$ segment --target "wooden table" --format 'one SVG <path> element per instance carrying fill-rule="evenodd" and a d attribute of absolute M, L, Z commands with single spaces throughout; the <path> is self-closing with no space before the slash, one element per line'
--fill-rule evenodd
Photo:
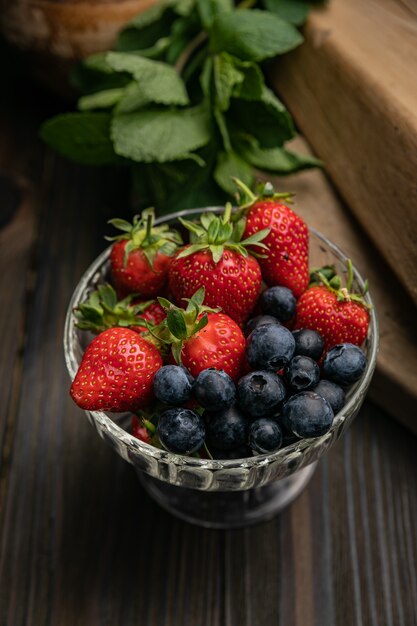
<path fill-rule="evenodd" d="M 205 531 L 179 521 L 158 508 L 140 488 L 133 470 L 100 441 L 81 412 L 70 402 L 62 346 L 64 318 L 69 297 L 83 270 L 104 246 L 106 219 L 127 207 L 127 180 L 120 171 L 80 169 L 48 153 L 36 138 L 39 121 L 53 111 L 50 102 L 27 81 L 20 81 L 2 98 L 0 117 L 0 289 L 1 297 L 0 334 L 2 342 L 0 361 L 1 418 L 0 423 L 1 468 L 0 479 L 0 626 L 284 626 L 335 625 L 410 626 L 417 623 L 417 466 L 415 437 L 371 404 L 366 404 L 350 431 L 321 463 L 304 495 L 273 521 L 244 531 Z"/>

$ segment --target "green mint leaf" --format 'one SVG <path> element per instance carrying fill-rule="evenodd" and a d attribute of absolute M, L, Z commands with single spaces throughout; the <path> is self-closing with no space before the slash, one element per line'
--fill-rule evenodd
<path fill-rule="evenodd" d="M 211 139 L 210 120 L 207 110 L 203 107 L 199 106 L 182 110 L 147 110 L 134 113 L 118 115 L 112 120 L 111 135 L 113 140 L 116 153 L 139 162 L 163 162 L 183 159 L 192 151 L 207 144 Z"/>
<path fill-rule="evenodd" d="M 165 63 L 141 57 L 142 56 L 121 52 L 109 52 L 106 57 L 108 63 L 115 71 L 127 72 L 131 73 L 137 82 L 140 89 L 144 97 L 150 102 L 161 104 L 185 105 L 189 102 L 184 83 L 173 67 Z"/>
<path fill-rule="evenodd" d="M 229 194 L 232 195 L 236 192 L 236 186 L 232 177 L 236 177 L 243 181 L 246 185 L 251 186 L 253 182 L 253 175 L 251 166 L 242 159 L 239 155 L 234 152 L 220 152 L 217 161 L 216 167 L 214 173 L 214 177 L 218 185 Z"/>
<path fill-rule="evenodd" d="M 300 0 L 263 0 L 263 3 L 266 9 L 274 13 L 279 17 L 295 25 L 300 26 L 306 21 L 311 5 L 311 3 Z"/>
<path fill-rule="evenodd" d="M 248 101 L 240 99 L 232 99 L 228 117 L 230 124 L 234 126 L 235 130 L 242 131 L 254 136 L 262 146 L 270 148 L 282 145 L 286 141 L 292 139 L 295 135 L 295 131 L 291 117 L 285 107 L 270 89 L 264 87 L 262 91 L 262 95 L 260 100 Z"/>
<path fill-rule="evenodd" d="M 118 103 L 115 109 L 115 114 L 134 112 L 149 105 L 150 101 L 141 86 L 135 81 L 133 81 L 125 87 L 123 94 Z"/>
<path fill-rule="evenodd" d="M 243 60 L 254 61 L 260 61 L 291 50 L 302 43 L 303 38 L 296 28 L 273 13 L 259 10 L 240 10 L 229 13 L 222 13 L 215 18 L 210 29 L 210 48 L 213 53 L 224 51 L 231 53 Z"/>
<path fill-rule="evenodd" d="M 235 86 L 243 82 L 244 78 L 244 74 L 238 69 L 232 56 L 226 53 L 222 53 L 214 56 L 214 80 L 216 91 L 216 103 L 220 111 L 226 111 L 229 107 L 231 97 Z"/>
<path fill-rule="evenodd" d="M 283 148 L 262 148 L 254 137 L 246 137 L 240 139 L 234 140 L 234 146 L 242 157 L 254 167 L 262 170 L 280 174 L 287 174 L 310 168 L 323 166 L 322 162 L 313 156 L 294 153 Z"/>
<path fill-rule="evenodd" d="M 99 165 L 112 164 L 118 161 L 110 137 L 110 115 L 106 113 L 93 112 L 79 112 L 62 114 L 48 120 L 42 125 L 40 133 L 42 139 L 59 153 L 75 162 L 88 165 Z"/>
<path fill-rule="evenodd" d="M 262 95 L 265 87 L 264 77 L 259 65 L 249 62 L 243 62 L 235 58 L 235 65 L 243 75 L 243 81 L 235 85 L 233 89 L 233 95 L 234 97 L 246 100 L 257 100 L 262 99 Z"/>
<path fill-rule="evenodd" d="M 78 100 L 78 109 L 81 111 L 85 111 L 97 109 L 104 109 L 111 108 L 117 104 L 122 97 L 125 91 L 125 88 L 114 88 L 101 91 L 83 96 Z"/>
<path fill-rule="evenodd" d="M 215 17 L 219 14 L 225 12 L 230 12 L 234 9 L 232 0 L 197 0 L 197 7 L 200 18 L 203 26 L 206 29 L 210 27 Z"/>
<path fill-rule="evenodd" d="M 81 93 L 86 95 L 123 87 L 129 83 L 131 79 L 128 73 L 117 73 L 106 63 L 106 53 L 97 53 L 88 57 L 74 67 L 70 74 L 70 81 L 72 86 Z"/>
<path fill-rule="evenodd" d="M 169 3 L 162 1 L 154 5 L 147 10 L 140 13 L 128 23 L 124 29 L 120 32 L 116 44 L 116 49 L 120 51 L 128 51 L 148 49 L 156 45 L 159 40 L 165 38 L 169 35 L 172 24 L 175 20 L 176 16 Z"/>

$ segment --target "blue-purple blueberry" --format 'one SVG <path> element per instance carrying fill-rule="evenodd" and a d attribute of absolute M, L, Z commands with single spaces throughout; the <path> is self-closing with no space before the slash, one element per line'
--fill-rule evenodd
<path fill-rule="evenodd" d="M 295 340 L 295 355 L 300 355 L 307 356 L 316 361 L 318 361 L 322 355 L 324 347 L 324 338 L 317 332 L 310 329 L 300 329 L 292 332 Z"/>
<path fill-rule="evenodd" d="M 294 317 L 296 309 L 296 300 L 292 291 L 286 287 L 278 286 L 274 286 L 267 289 L 261 294 L 260 303 L 261 308 L 264 313 L 276 317 L 281 322 L 285 322 Z"/>
<path fill-rule="evenodd" d="M 165 365 L 156 372 L 153 383 L 153 388 L 155 396 L 162 402 L 169 405 L 176 406 L 181 406 L 189 400 L 191 394 L 193 378 L 186 368 L 180 365 Z"/>
<path fill-rule="evenodd" d="M 334 414 L 330 404 L 322 397 L 311 391 L 304 391 L 290 397 L 284 404 L 281 417 L 284 427 L 299 437 L 304 438 L 314 438 L 325 434 L 330 428 L 333 422 Z"/>
<path fill-rule="evenodd" d="M 279 325 L 280 323 L 278 319 L 270 315 L 259 315 L 253 318 L 252 318 L 246 323 L 245 328 L 245 336 L 247 336 L 254 330 L 260 326 L 265 325 L 272 324 Z"/>
<path fill-rule="evenodd" d="M 266 418 L 261 418 L 251 422 L 249 429 L 249 445 L 252 450 L 261 454 L 274 452 L 282 446 L 283 438 L 283 434 L 279 425 L 275 420 Z"/>
<path fill-rule="evenodd" d="M 360 379 L 366 367 L 367 361 L 364 353 L 360 347 L 350 343 L 343 343 L 335 346 L 328 351 L 324 359 L 322 369 L 323 377 L 342 386 L 348 386 Z"/>
<path fill-rule="evenodd" d="M 218 370 L 214 368 L 209 368 L 199 373 L 193 384 L 192 392 L 199 405 L 210 411 L 216 411 L 228 408 L 234 403 L 236 395 L 236 387 L 233 381 L 227 373 L 222 370 Z"/>
<path fill-rule="evenodd" d="M 205 411 L 203 414 L 206 426 L 206 439 L 209 449 L 213 449 L 221 451 L 229 451 L 239 448 L 246 443 L 247 435 L 248 420 L 241 410 L 235 405 L 224 410 L 216 412 Z"/>
<path fill-rule="evenodd" d="M 188 409 L 180 408 L 172 408 L 162 413 L 159 417 L 157 431 L 161 443 L 168 451 L 180 454 L 191 454 L 201 448 L 204 442 L 206 432 L 203 418 L 196 413 Z"/>
<path fill-rule="evenodd" d="M 247 342 L 246 354 L 250 366 L 255 369 L 276 371 L 287 364 L 294 355 L 295 345 L 295 341 L 291 332 L 285 326 L 270 324 L 257 327 L 248 337 Z"/>
<path fill-rule="evenodd" d="M 312 358 L 300 355 L 293 357 L 289 364 L 286 367 L 284 373 L 284 379 L 286 384 L 291 392 L 298 392 L 307 390 L 317 385 L 320 379 L 320 370 L 318 365 Z"/>
<path fill-rule="evenodd" d="M 237 388 L 237 394 L 238 402 L 242 410 L 248 415 L 253 418 L 265 417 L 270 416 L 274 413 L 281 407 L 286 395 L 285 387 L 280 377 L 274 372 L 264 370 L 251 372 L 241 378 L 238 383 Z"/>
<path fill-rule="evenodd" d="M 323 379 L 311 390 L 313 391 L 328 401 L 335 415 L 342 409 L 345 403 L 345 393 L 343 389 L 338 385 L 328 380 Z"/>

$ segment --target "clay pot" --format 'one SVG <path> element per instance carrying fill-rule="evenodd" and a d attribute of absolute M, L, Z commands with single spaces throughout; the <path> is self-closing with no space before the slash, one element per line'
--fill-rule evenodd
<path fill-rule="evenodd" d="M 67 76 L 69 68 L 74 62 L 92 53 L 110 49 L 119 30 L 137 14 L 154 4 L 159 0 L 92 0 L 88 2 L 83 0 L 0 0 L 0 31 L 7 41 L 25 53 L 35 75 L 46 84 L 56 91 L 67 91 Z"/>

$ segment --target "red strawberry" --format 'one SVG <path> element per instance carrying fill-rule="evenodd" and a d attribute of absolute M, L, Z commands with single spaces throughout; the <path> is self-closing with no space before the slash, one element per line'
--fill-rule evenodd
<path fill-rule="evenodd" d="M 128 327 L 142 334 L 146 329 L 146 324 L 140 324 L 140 320 L 145 320 L 157 326 L 165 317 L 164 310 L 157 301 L 145 301 L 134 299 L 133 293 L 122 300 L 118 300 L 115 290 L 108 284 L 98 286 L 97 290 L 91 293 L 86 302 L 80 304 L 74 312 L 77 319 L 77 327 L 83 330 L 90 330 L 96 334 L 113 327 Z"/>
<path fill-rule="evenodd" d="M 112 278 L 117 292 L 120 298 L 132 293 L 145 297 L 155 296 L 162 290 L 166 283 L 168 269 L 173 255 L 182 242 L 178 232 L 170 231 L 168 225 L 164 225 L 157 227 L 153 227 L 154 215 L 153 209 L 148 209 L 139 216 L 135 216 L 132 224 L 124 220 L 114 219 L 109 222 L 117 228 L 123 231 L 123 234 L 108 239 L 117 241 L 113 244 L 110 256 Z"/>
<path fill-rule="evenodd" d="M 182 224 L 194 234 L 194 242 L 187 246 L 173 259 L 169 269 L 169 288 L 178 302 L 185 298 L 190 298 L 195 291 L 201 287 L 205 287 L 205 302 L 207 306 L 222 308 L 223 312 L 241 325 L 249 318 L 260 293 L 262 280 L 259 262 L 253 257 L 249 256 L 246 249 L 247 245 L 264 247 L 260 241 L 267 231 L 259 233 L 245 241 L 241 241 L 242 229 L 240 224 L 234 226 L 230 223 L 231 207 L 229 204 L 223 216 L 217 216 L 213 213 L 204 214 L 198 224 L 181 219 Z"/>
<path fill-rule="evenodd" d="M 354 294 L 350 293 L 353 275 L 351 262 L 349 260 L 347 287 L 340 290 L 340 277 L 335 277 L 329 282 L 325 276 L 319 272 L 314 274 L 323 284 L 313 284 L 302 294 L 297 303 L 295 329 L 306 328 L 318 331 L 325 339 L 325 351 L 340 343 L 352 343 L 356 345 L 362 345 L 367 336 L 369 324 L 369 317 L 368 306 L 363 299 L 363 294 Z"/>
<path fill-rule="evenodd" d="M 165 343 L 171 344 L 172 353 L 177 363 L 181 362 L 195 377 L 205 369 L 212 367 L 223 370 L 235 380 L 239 379 L 245 355 L 245 338 L 239 326 L 226 314 L 209 310 L 202 305 L 204 300 L 204 288 L 200 288 L 190 299 L 186 310 L 177 307 L 164 299 L 160 299 L 161 304 L 166 308 L 167 314 L 166 321 L 155 331 Z"/>
<path fill-rule="evenodd" d="M 143 302 L 137 301 L 133 301 L 134 306 L 140 306 L 144 307 L 142 312 L 137 316 L 147 321 L 153 325 L 158 325 L 165 319 L 166 315 L 165 311 L 157 301 Z M 143 332 L 144 328 L 140 326 L 132 326 L 132 329 L 138 332 Z"/>
<path fill-rule="evenodd" d="M 307 287 L 309 282 L 308 256 L 309 252 L 309 236 L 307 224 L 289 207 L 281 200 L 290 198 L 293 194 L 276 194 L 271 184 L 266 182 L 260 196 L 256 197 L 242 182 L 236 181 L 239 186 L 245 193 L 248 200 L 242 207 L 242 211 L 246 218 L 244 237 L 251 237 L 263 229 L 269 229 L 269 234 L 262 240 L 269 250 L 264 257 L 259 259 L 263 278 L 268 285 L 272 286 L 279 285 L 287 287 L 292 290 L 295 296 L 299 297 Z"/>
<path fill-rule="evenodd" d="M 152 386 L 154 374 L 162 365 L 162 358 L 156 347 L 132 330 L 118 327 L 106 330 L 97 336 L 89 345 L 84 354 L 70 391 L 71 396 L 79 407 L 88 411 L 101 410 L 113 412 L 134 411 L 146 405 L 152 400 L 153 394 Z"/>
<path fill-rule="evenodd" d="M 207 324 L 195 334 L 185 341 L 181 353 L 181 359 L 183 364 L 195 378 L 202 370 L 212 367 L 226 372 L 234 380 L 238 379 L 243 365 L 245 349 L 245 338 L 239 326 L 228 316 L 222 313 L 207 312 Z"/>
<path fill-rule="evenodd" d="M 148 431 L 144 425 L 143 426 L 142 420 L 137 417 L 138 416 L 132 415 L 132 435 L 142 441 L 146 443 L 151 443 L 151 438 Z"/>

